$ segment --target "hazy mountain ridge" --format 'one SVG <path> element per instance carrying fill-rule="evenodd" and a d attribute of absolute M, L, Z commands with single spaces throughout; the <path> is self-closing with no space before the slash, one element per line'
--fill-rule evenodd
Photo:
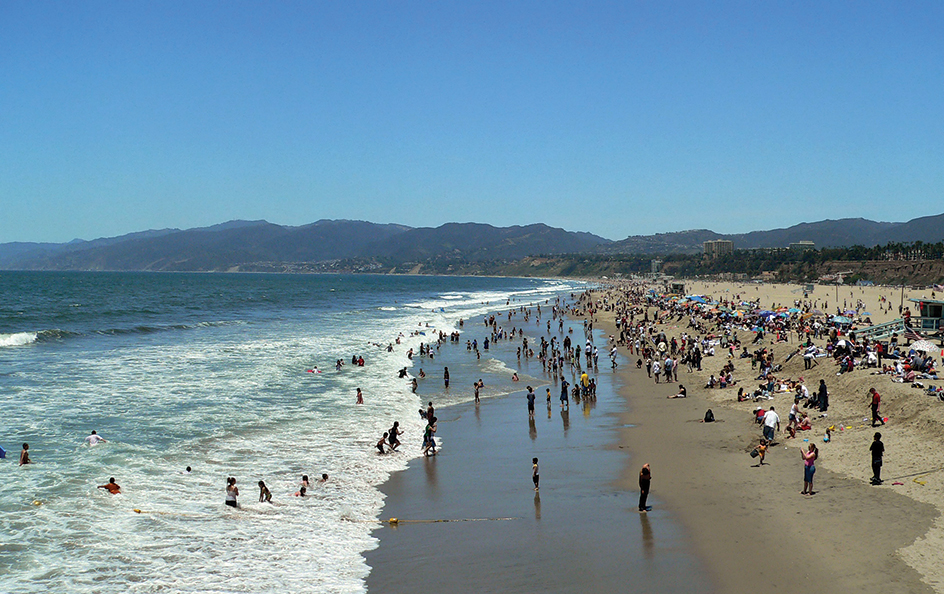
<path fill-rule="evenodd" d="M 878 222 L 860 218 L 854 218 L 803 223 L 784 228 L 740 234 L 721 234 L 705 229 L 641 236 L 633 236 L 596 248 L 598 253 L 648 254 L 695 253 L 702 251 L 704 241 L 717 239 L 732 240 L 735 249 L 788 247 L 790 243 L 802 241 L 813 241 L 817 248 L 828 247 L 847 247 L 859 244 L 868 247 L 895 242 L 910 242 L 919 241 L 932 243 L 944 240 L 944 214 L 914 219 L 904 223 Z"/>
<path fill-rule="evenodd" d="M 65 244 L 0 244 L 0 267 L 7 269 L 70 270 L 225 271 L 250 263 L 271 262 L 318 262 L 354 258 L 378 258 L 397 263 L 444 257 L 469 260 L 518 259 L 537 253 L 563 253 L 587 251 L 608 240 L 585 233 L 574 233 L 540 224 L 501 228 L 475 223 L 451 223 L 435 228 L 411 228 L 403 225 L 341 220 L 322 220 L 297 227 L 276 225 L 265 221 L 233 221 L 209 227 L 184 230 L 148 231 L 115 238 Z"/>
<path fill-rule="evenodd" d="M 449 223 L 433 228 L 412 228 L 404 225 L 345 220 L 321 220 L 303 226 L 285 226 L 262 221 L 231 221 L 203 228 L 151 230 L 89 241 L 77 240 L 62 244 L 18 242 L 0 244 L 0 269 L 55 270 L 186 271 L 222 271 L 240 269 L 252 264 L 301 262 L 314 263 L 350 259 L 371 260 L 386 266 L 437 261 L 510 261 L 538 255 L 580 254 L 664 254 L 701 252 L 704 240 L 731 239 L 736 249 L 785 247 L 794 242 L 810 240 L 820 247 L 876 246 L 892 242 L 936 242 L 944 240 L 944 213 L 900 223 L 879 222 L 858 218 L 802 223 L 786 228 L 727 235 L 703 229 L 631 237 L 615 242 L 585 232 L 573 232 L 539 223 L 522 226 L 499 227 L 478 223 Z"/>

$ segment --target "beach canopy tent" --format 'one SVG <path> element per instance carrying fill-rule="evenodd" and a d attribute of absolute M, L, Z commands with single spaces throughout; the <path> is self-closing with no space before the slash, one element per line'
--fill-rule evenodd
<path fill-rule="evenodd" d="M 841 324 L 852 324 L 852 320 L 848 317 L 838 316 L 833 316 L 830 320 L 831 322 Z"/>
<path fill-rule="evenodd" d="M 690 295 L 685 297 L 689 300 L 697 303 L 704 304 L 708 303 L 708 302 L 704 297 L 695 295 Z"/>
<path fill-rule="evenodd" d="M 931 342 L 926 340 L 920 340 L 911 344 L 908 348 L 918 351 L 923 351 L 927 353 L 938 350 L 939 348 Z"/>

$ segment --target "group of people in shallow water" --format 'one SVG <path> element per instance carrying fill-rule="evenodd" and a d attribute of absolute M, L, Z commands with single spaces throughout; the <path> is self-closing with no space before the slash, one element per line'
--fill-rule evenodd
<path fill-rule="evenodd" d="M 239 490 L 237 486 L 235 477 L 227 477 L 224 503 L 231 507 L 238 507 Z M 259 501 L 265 503 L 271 503 L 273 498 L 272 493 L 262 479 L 258 483 L 259 491 Z M 107 483 L 96 487 L 107 491 L 113 495 L 121 494 L 121 488 L 115 477 L 110 477 Z M 107 443 L 107 440 L 100 436 L 96 430 L 92 430 L 89 436 L 85 437 L 84 444 L 90 446 L 95 446 L 101 443 Z M 308 475 L 302 475 L 299 489 L 293 494 L 297 497 L 305 497 L 311 486 Z M 29 452 L 29 443 L 23 443 L 23 447 L 19 457 L 19 466 L 32 464 Z M 329 474 L 323 473 L 316 483 L 326 483 L 329 479 Z M 189 475 L 192 471 L 192 466 L 187 466 L 183 473 Z M 398 429 L 398 423 L 394 423 L 394 430 Z"/>
<path fill-rule="evenodd" d="M 238 503 L 239 491 L 237 486 L 235 477 L 228 477 L 226 486 L 225 505 L 232 507 L 239 507 Z M 259 503 L 272 503 L 273 496 L 269 488 L 263 480 L 258 480 Z M 308 475 L 302 475 L 299 489 L 292 495 L 296 497 L 306 497 L 311 485 Z M 323 473 L 320 479 L 315 480 L 318 483 L 326 483 L 329 479 L 329 474 Z M 190 471 L 190 467 L 188 467 L 188 472 Z"/>

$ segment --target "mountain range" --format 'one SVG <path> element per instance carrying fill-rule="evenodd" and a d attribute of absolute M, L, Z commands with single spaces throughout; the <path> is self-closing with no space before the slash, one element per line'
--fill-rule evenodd
<path fill-rule="evenodd" d="M 704 240 L 729 239 L 737 249 L 785 247 L 796 241 L 813 241 L 817 247 L 875 246 L 893 242 L 938 242 L 944 240 L 944 214 L 899 223 L 879 222 L 858 218 L 803 223 L 787 228 L 726 235 L 703 229 L 630 237 L 616 242 L 588 233 L 567 231 L 542 224 L 504 227 L 473 223 L 449 223 L 433 228 L 414 228 L 403 225 L 344 220 L 322 220 L 302 226 L 284 226 L 262 221 L 232 221 L 208 227 L 183 230 L 175 229 L 151 230 L 110 238 L 62 243 L 0 243 L 0 269 L 45 270 L 193 271 L 257 270 L 261 264 L 294 263 L 319 263 L 355 259 L 374 261 L 374 269 L 438 261 L 511 261 L 535 255 L 574 254 L 664 254 L 701 252 Z"/>

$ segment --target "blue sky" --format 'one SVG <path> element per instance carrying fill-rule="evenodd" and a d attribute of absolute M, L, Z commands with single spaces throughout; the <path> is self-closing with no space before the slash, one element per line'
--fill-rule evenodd
<path fill-rule="evenodd" d="M 260 219 L 291 225 L 341 218 L 424 226 L 470 221 L 504 225 L 538 222 L 618 239 L 631 235 L 699 228 L 731 233 L 853 216 L 896 222 L 944 210 L 944 2 L 902 2 L 159 2 L 0 2 L 0 242 L 84 240 L 153 228 L 205 226 L 233 219 Z"/>

